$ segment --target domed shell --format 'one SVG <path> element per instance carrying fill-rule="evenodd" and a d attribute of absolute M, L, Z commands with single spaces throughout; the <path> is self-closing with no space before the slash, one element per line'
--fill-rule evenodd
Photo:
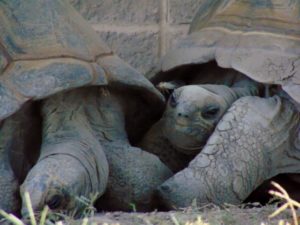
<path fill-rule="evenodd" d="M 1 23 L 0 30 L 0 121 L 17 111 L 25 101 L 41 99 L 61 91 L 79 87 L 96 85 L 105 86 L 115 86 L 119 88 L 129 88 L 139 92 L 150 107 L 157 108 L 163 105 L 163 98 L 149 81 L 115 55 L 111 51 L 100 39 L 97 34 L 85 20 L 64 0 L 5 0 L 0 2 L 0 19 Z"/>
<path fill-rule="evenodd" d="M 167 53 L 162 62 L 162 71 L 168 71 L 172 69 L 183 65 L 200 64 L 215 60 L 220 67 L 234 69 L 259 82 L 271 84 L 279 84 L 296 102 L 300 103 L 300 1 L 290 0 L 223 0 L 205 0 L 201 5 L 191 25 L 190 34 Z"/>

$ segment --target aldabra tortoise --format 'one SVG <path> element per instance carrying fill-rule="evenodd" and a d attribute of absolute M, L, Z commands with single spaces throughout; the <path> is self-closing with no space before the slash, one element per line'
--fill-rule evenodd
<path fill-rule="evenodd" d="M 163 58 L 162 71 L 175 71 L 180 72 L 190 65 L 198 65 L 215 60 L 219 67 L 230 68 L 240 72 L 258 82 L 268 84 L 271 88 L 270 97 L 243 97 L 236 101 L 222 118 L 203 149 L 190 163 L 188 167 L 178 173 L 160 186 L 158 193 L 168 207 L 186 207 L 196 199 L 198 204 L 205 204 L 209 202 L 238 204 L 245 200 L 250 193 L 265 180 L 281 173 L 300 173 L 299 109 L 300 97 L 300 32 L 299 1 L 290 1 L 278 0 L 262 1 L 248 0 L 244 1 L 234 0 L 223 1 L 217 0 L 203 2 L 191 26 L 190 35 L 182 41 Z"/>
<path fill-rule="evenodd" d="M 21 197 L 26 191 L 30 194 L 34 210 L 39 210 L 46 204 L 55 209 L 73 210 L 81 204 L 76 199 L 81 196 L 102 195 L 108 185 L 107 191 L 113 194 L 112 205 L 117 205 L 121 208 L 130 208 L 130 203 L 145 207 L 151 207 L 152 193 L 155 187 L 172 174 L 155 156 L 130 146 L 129 139 L 133 142 L 160 113 L 165 100 L 149 81 L 117 57 L 98 37 L 96 33 L 66 1 L 56 0 L 41 0 L 15 1 L 5 0 L 0 2 L 0 117 L 2 121 L 0 158 L 1 164 L 0 191 L 0 208 L 11 212 L 17 207 L 16 194 L 19 183 L 25 171 L 19 171 L 26 166 L 17 166 L 10 163 L 25 164 L 30 161 L 35 149 L 40 145 L 40 155 L 36 164 L 29 172 L 21 188 Z M 25 103 L 40 100 L 39 104 L 42 123 L 42 134 L 26 129 L 23 124 L 29 124 L 32 116 L 39 115 L 30 105 L 15 115 Z M 13 145 L 14 137 L 23 138 L 24 145 Z M 31 146 L 29 142 L 33 135 L 37 139 L 42 136 L 41 145 L 38 140 Z M 25 131 L 14 135 L 15 127 Z M 20 159 L 14 157 L 19 154 Z M 22 213 L 26 213 L 25 206 Z"/>
<path fill-rule="evenodd" d="M 192 68 L 186 68 L 184 72 L 174 74 L 174 72 L 164 73 L 159 74 L 154 78 L 157 80 L 164 80 L 156 86 L 166 95 L 170 97 L 162 118 L 155 124 L 150 129 L 139 144 L 141 148 L 146 150 L 159 156 L 162 161 L 171 169 L 176 172 L 186 167 L 189 161 L 200 152 L 209 137 L 212 133 L 216 125 L 233 102 L 241 97 L 251 95 L 260 95 L 263 91 L 263 86 L 240 73 L 234 70 L 218 68 L 214 62 L 201 67 Z M 167 92 L 163 91 L 166 86 L 168 88 Z"/>

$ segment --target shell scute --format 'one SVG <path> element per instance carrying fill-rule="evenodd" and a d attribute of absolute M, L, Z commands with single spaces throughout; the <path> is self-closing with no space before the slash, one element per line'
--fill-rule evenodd
<path fill-rule="evenodd" d="M 11 115 L 21 106 L 22 102 L 22 100 L 19 100 L 16 96 L 16 94 L 5 85 L 0 82 L 0 118 L 5 118 Z"/>
<path fill-rule="evenodd" d="M 38 59 L 65 56 L 74 57 L 85 60 L 94 60 L 97 55 L 106 54 L 111 52 L 104 42 L 101 41 L 96 33 L 90 27 L 67 2 L 56 0 L 30 0 L 26 1 L 0 1 L 0 19 L 1 23 L 0 32 L 0 41 L 14 60 Z"/>
<path fill-rule="evenodd" d="M 14 88 L 16 90 L 24 96 L 36 99 L 40 99 L 60 91 L 70 89 L 87 85 L 91 83 L 94 79 L 93 75 L 93 71 L 90 65 L 86 63 L 77 60 L 69 59 L 57 60 L 46 60 L 33 62 L 29 61 L 22 61 L 14 63 L 14 64 L 6 74 L 11 84 Z M 107 83 L 104 76 L 102 85 L 108 84 Z"/>

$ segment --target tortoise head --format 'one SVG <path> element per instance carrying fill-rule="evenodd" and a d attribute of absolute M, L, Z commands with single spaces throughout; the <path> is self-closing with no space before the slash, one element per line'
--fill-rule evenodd
<path fill-rule="evenodd" d="M 224 113 L 235 99 L 228 87 L 221 85 L 188 85 L 177 89 L 173 92 L 168 101 L 167 107 L 163 118 L 164 122 L 163 131 L 165 136 L 178 151 L 187 154 L 191 154 L 199 152 L 206 142 L 206 141 L 221 118 Z"/>
<path fill-rule="evenodd" d="M 85 180 L 86 176 L 86 172 L 84 168 L 80 166 L 78 160 L 72 157 L 65 155 L 53 155 L 39 161 L 30 171 L 20 189 L 23 204 L 22 207 L 22 215 L 27 217 L 28 211 L 24 199 L 25 193 L 28 192 L 31 200 L 33 211 L 40 211 L 47 205 L 51 210 L 58 211 L 65 210 L 63 211 L 75 213 L 78 212 L 82 209 L 83 205 L 78 199 L 81 195 L 84 195 L 89 188 Z M 78 164 L 75 166 L 72 164 Z"/>

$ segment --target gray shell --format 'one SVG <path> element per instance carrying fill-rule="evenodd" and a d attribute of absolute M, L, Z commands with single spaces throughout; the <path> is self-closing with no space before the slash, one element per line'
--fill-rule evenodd
<path fill-rule="evenodd" d="M 159 92 L 153 87 L 149 81 L 115 55 L 111 51 L 99 38 L 97 34 L 85 20 L 64 0 L 2 0 L 0 4 L 0 19 L 1 23 L 0 30 L 0 121 L 17 111 L 26 101 L 41 99 L 61 91 L 79 87 L 96 85 L 103 86 L 111 86 L 121 88 L 130 88 L 139 92 L 144 99 L 150 106 L 157 108 L 163 104 L 163 99 Z"/>
<path fill-rule="evenodd" d="M 279 84 L 296 102 L 300 103 L 300 16 L 299 12 L 300 5 L 300 1 L 290 0 L 263 0 L 259 1 L 253 0 L 204 0 L 192 23 L 189 34 L 185 39 L 181 41 L 164 57 L 161 70 L 167 71 L 183 65 L 200 64 L 215 60 L 220 67 L 234 69 L 259 82 L 271 84 Z"/>

